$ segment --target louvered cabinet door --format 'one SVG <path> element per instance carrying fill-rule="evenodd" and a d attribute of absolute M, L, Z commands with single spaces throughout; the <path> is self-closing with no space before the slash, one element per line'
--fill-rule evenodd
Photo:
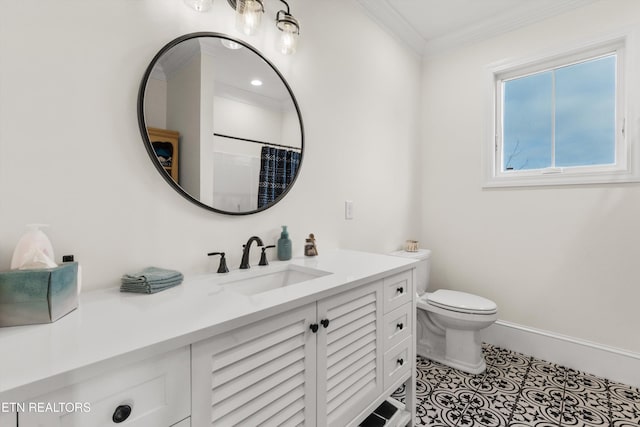
<path fill-rule="evenodd" d="M 209 426 L 231 427 L 236 426 L 299 426 L 312 427 L 316 425 L 316 336 L 310 329 L 309 325 L 315 322 L 317 304 L 313 303 L 300 308 L 232 331 L 192 345 L 192 425 L 200 427 Z"/>
<path fill-rule="evenodd" d="M 318 321 L 320 325 L 318 332 L 318 426 L 345 426 L 379 396 L 383 389 L 383 306 L 382 282 L 378 281 L 318 302 Z"/>

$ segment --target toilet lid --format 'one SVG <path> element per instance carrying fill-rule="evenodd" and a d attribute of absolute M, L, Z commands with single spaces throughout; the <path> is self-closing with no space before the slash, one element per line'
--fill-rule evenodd
<path fill-rule="evenodd" d="M 492 314 L 497 312 L 497 305 L 491 300 L 475 295 L 457 291 L 447 290 L 437 290 L 427 296 L 427 303 L 431 304 L 438 307 L 455 311 L 476 314 Z"/>

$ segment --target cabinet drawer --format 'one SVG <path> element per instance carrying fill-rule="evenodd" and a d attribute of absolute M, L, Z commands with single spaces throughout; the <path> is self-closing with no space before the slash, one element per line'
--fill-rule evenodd
<path fill-rule="evenodd" d="M 384 358 L 384 388 L 386 389 L 403 376 L 404 374 L 409 373 L 411 368 L 414 364 L 410 358 L 411 356 L 412 337 L 409 337 L 396 346 L 386 352 Z"/>
<path fill-rule="evenodd" d="M 384 316 L 383 324 L 384 328 L 384 350 L 385 352 L 393 347 L 412 334 L 413 321 L 412 316 L 412 304 L 407 303 L 403 305 Z"/>
<path fill-rule="evenodd" d="M 412 291 L 413 287 L 412 280 L 412 269 L 386 278 L 384 280 L 384 312 L 387 313 L 395 309 L 408 302 L 412 299 L 413 292 Z"/>
<path fill-rule="evenodd" d="M 33 408 L 20 414 L 20 427 L 80 427 L 110 425 L 114 424 L 113 417 L 126 418 L 122 425 L 140 427 L 166 427 L 182 421 L 190 415 L 190 354 L 188 346 L 162 355 L 120 368 L 80 383 L 73 384 L 50 393 L 35 398 L 26 403 L 28 408 Z M 45 410 L 47 404 L 58 410 L 54 412 Z"/>

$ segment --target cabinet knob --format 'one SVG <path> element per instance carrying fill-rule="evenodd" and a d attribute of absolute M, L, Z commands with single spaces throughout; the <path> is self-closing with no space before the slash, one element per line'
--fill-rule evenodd
<path fill-rule="evenodd" d="M 131 406 L 127 405 L 119 405 L 115 410 L 112 417 L 112 421 L 115 423 L 119 423 L 123 422 L 128 419 L 132 411 L 132 410 Z"/>
<path fill-rule="evenodd" d="M 401 367 L 404 363 L 404 360 L 401 358 L 397 360 L 397 362 Z"/>
<path fill-rule="evenodd" d="M 314 323 L 315 324 L 310 324 L 310 328 L 313 333 L 316 333 L 318 330 L 319 325 Z"/>
<path fill-rule="evenodd" d="M 324 319 L 320 322 L 324 328 L 327 328 L 330 322 L 329 319 Z"/>
<path fill-rule="evenodd" d="M 397 329 L 402 330 L 404 326 L 403 327 L 403 323 L 398 323 L 397 325 Z"/>
<path fill-rule="evenodd" d="M 401 294 L 404 293 L 404 289 L 402 286 L 397 288 L 397 293 Z"/>

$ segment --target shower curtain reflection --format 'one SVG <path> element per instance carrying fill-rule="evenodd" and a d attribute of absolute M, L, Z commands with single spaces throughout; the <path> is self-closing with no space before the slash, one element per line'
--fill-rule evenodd
<path fill-rule="evenodd" d="M 295 151 L 288 150 L 267 146 L 263 146 L 261 151 L 260 168 L 260 178 L 258 188 L 258 192 L 257 205 L 258 209 L 268 205 L 277 200 L 291 183 L 296 174 L 300 161 L 300 153 Z"/>

